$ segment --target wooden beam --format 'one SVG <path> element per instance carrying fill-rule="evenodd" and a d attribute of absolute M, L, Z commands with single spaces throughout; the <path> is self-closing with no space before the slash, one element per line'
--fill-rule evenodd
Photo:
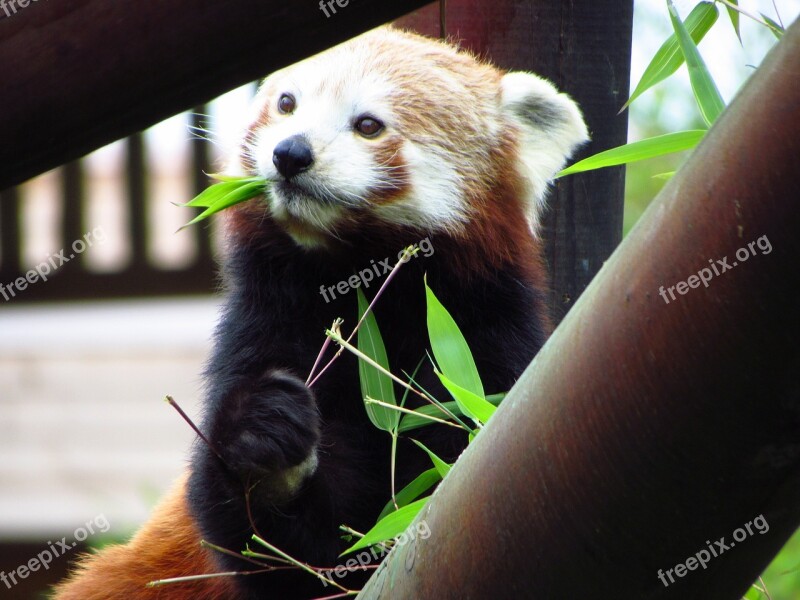
<path fill-rule="evenodd" d="M 63 0 L 29 3 L 27 7 L 6 3 L 8 15 L 0 9 L 0 59 L 3 65 L 0 92 L 0 191 L 210 99 L 424 5 L 427 0 L 341 0 L 326 7 L 328 18 L 315 0 L 294 3 L 281 0 L 162 0 L 156 3 L 131 0 Z"/>

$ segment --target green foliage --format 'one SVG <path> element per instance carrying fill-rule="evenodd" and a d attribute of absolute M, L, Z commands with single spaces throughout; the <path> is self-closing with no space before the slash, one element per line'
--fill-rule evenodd
<path fill-rule="evenodd" d="M 220 182 L 209 187 L 189 202 L 181 206 L 192 208 L 198 207 L 206 209 L 181 228 L 197 223 L 220 211 L 245 201 L 264 194 L 267 186 L 267 180 L 257 177 L 230 177 L 217 174 L 212 176 Z"/>
<path fill-rule="evenodd" d="M 415 444 L 428 454 L 435 468 L 441 477 L 444 478 L 449 472 L 452 466 L 448 464 L 423 444 L 417 440 L 412 440 Z"/>
<path fill-rule="evenodd" d="M 457 419 L 463 415 L 473 420 L 478 427 L 482 427 L 492 415 L 505 394 L 498 394 L 487 398 L 470 349 L 457 324 L 426 282 L 427 324 L 431 348 L 439 368 L 434 367 L 434 371 L 454 400 L 442 403 L 423 390 L 411 388 L 412 378 L 409 387 L 432 403 L 413 410 L 396 405 L 392 378 L 388 376 L 389 364 L 379 327 L 373 315 L 367 311 L 368 302 L 359 288 L 358 293 L 359 313 L 363 322 L 358 334 L 359 370 L 362 393 L 367 410 L 374 425 L 380 429 L 388 432 L 393 436 L 392 470 L 394 474 L 394 451 L 398 434 L 433 424 L 452 422 L 453 426 L 461 426 L 472 442 L 475 433 Z M 433 467 L 419 475 L 388 502 L 379 516 L 376 525 L 345 553 L 380 543 L 387 543 L 407 527 L 426 504 L 427 498 L 416 500 L 449 474 L 451 466 L 422 443 L 412 439 L 414 443 L 430 456 Z M 382 399 L 386 404 L 376 406 L 373 399 Z M 372 412 L 377 408 L 382 410 L 378 415 Z M 404 412 L 402 420 L 397 417 Z"/>
<path fill-rule="evenodd" d="M 415 414 L 405 414 L 400 423 L 398 430 L 399 433 L 403 433 L 433 424 L 429 417 L 441 417 L 442 409 L 435 405 L 426 405 L 411 411 Z M 445 409 L 456 417 L 465 416 L 455 401 L 449 401 L 440 403 Z M 486 400 L 494 406 L 498 406 L 506 394 L 501 394 L 487 395 Z"/>
<path fill-rule="evenodd" d="M 766 15 L 760 12 L 761 17 L 762 17 L 772 33 L 774 34 L 777 39 L 781 39 L 781 38 L 785 32 L 784 28 L 782 27 L 772 19 Z"/>
<path fill-rule="evenodd" d="M 389 372 L 389 363 L 384 344 L 373 313 L 367 313 L 368 303 L 360 287 L 357 291 L 359 319 L 363 319 L 363 323 L 358 332 L 357 348 Z M 392 379 L 383 372 L 360 360 L 359 365 L 359 373 L 362 394 L 364 398 L 373 398 L 392 405 L 397 405 Z M 397 428 L 400 418 L 400 413 L 389 408 L 371 403 L 366 403 L 366 409 L 371 422 L 379 429 L 390 432 Z"/>
<path fill-rule="evenodd" d="M 670 17 L 683 55 L 688 67 L 690 79 L 696 102 L 704 119 L 709 127 L 713 124 L 725 108 L 725 104 L 695 44 L 678 15 L 676 10 L 671 0 L 667 0 L 669 8 Z M 711 6 L 716 16 L 716 6 Z"/>
<path fill-rule="evenodd" d="M 484 398 L 460 386 L 441 373 L 437 371 L 437 375 L 444 386 L 455 400 L 458 406 L 464 414 L 468 416 L 480 426 L 487 422 L 497 408 Z"/>
<path fill-rule="evenodd" d="M 675 73 L 684 62 L 684 57 L 677 39 L 673 33 L 661 46 L 646 69 L 630 97 L 623 106 L 622 111 L 626 108 L 637 98 L 648 89 Z M 718 12 L 715 5 L 710 2 L 700 2 L 686 19 L 685 26 L 695 43 L 699 43 L 717 20 Z"/>
<path fill-rule="evenodd" d="M 405 531 L 425 505 L 429 499 L 425 498 L 411 503 L 390 513 L 382 519 L 360 539 L 352 546 L 342 553 L 342 555 L 346 554 L 392 539 Z"/>
<path fill-rule="evenodd" d="M 592 170 L 604 167 L 630 163 L 661 156 L 690 149 L 697 145 L 705 134 L 707 130 L 690 130 L 666 134 L 623 145 L 594 155 L 576 163 L 558 173 L 559 177 L 579 172 Z"/>
<path fill-rule="evenodd" d="M 742 43 L 740 28 L 740 23 L 739 12 L 733 7 L 726 5 L 726 10 L 728 14 L 736 35 L 739 40 L 740 44 Z M 738 6 L 738 0 L 730 0 L 730 3 L 735 6 Z M 688 24 L 688 18 L 687 20 L 687 26 Z"/>
<path fill-rule="evenodd" d="M 450 380 L 479 397 L 484 398 L 483 387 L 471 352 L 464 338 L 454 320 L 435 295 L 426 282 L 427 318 L 427 323 L 432 352 L 442 373 Z M 470 414 L 465 410 L 465 414 Z"/>
<path fill-rule="evenodd" d="M 725 109 L 725 104 L 711 75 L 696 45 L 717 22 L 719 12 L 715 2 L 722 2 L 725 6 L 737 37 L 741 41 L 739 18 L 741 14 L 751 17 L 763 26 L 768 27 L 779 39 L 784 30 L 777 22 L 762 14 L 763 21 L 738 8 L 738 0 L 721 0 L 699 2 L 690 13 L 685 22 L 681 20 L 671 0 L 666 0 L 668 15 L 672 24 L 674 33 L 665 40 L 650 62 L 641 79 L 621 109 L 627 108 L 645 92 L 674 74 L 682 64 L 686 63 L 696 104 L 706 126 L 711 126 Z M 609 149 L 585 159 L 558 173 L 559 177 L 585 171 L 661 157 L 671 153 L 692 149 L 702 137 L 702 130 L 670 133 Z"/>
<path fill-rule="evenodd" d="M 434 467 L 425 471 L 418 476 L 395 496 L 394 502 L 390 500 L 386 505 L 378 517 L 378 521 L 380 521 L 391 512 L 406 505 L 415 500 L 444 478 L 438 468 Z"/>

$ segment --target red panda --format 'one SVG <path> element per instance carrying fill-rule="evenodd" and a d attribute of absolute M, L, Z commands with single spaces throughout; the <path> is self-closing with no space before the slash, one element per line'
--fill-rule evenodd
<path fill-rule="evenodd" d="M 207 371 L 207 397 L 202 429 L 213 447 L 197 444 L 188 474 L 131 542 L 85 559 L 56 593 L 57 600 L 184 598 L 314 598 L 332 594 L 308 573 L 283 569 L 254 574 L 260 567 L 233 556 L 200 548 L 200 538 L 237 553 L 247 546 L 254 532 L 297 559 L 318 567 L 335 567 L 345 546 L 338 526 L 345 524 L 363 532 L 372 525 L 390 495 L 390 438 L 370 424 L 362 401 L 355 358 L 345 355 L 309 389 L 305 382 L 324 338 L 322 333 L 338 317 L 356 323 L 355 294 L 342 294 L 337 282 L 353 281 L 353 275 L 395 261 L 399 250 L 423 239 L 432 252 L 403 266 L 374 309 L 394 372 L 412 372 L 426 354 L 424 274 L 469 341 L 487 393 L 507 391 L 545 341 L 550 329 L 545 300 L 547 282 L 537 232 L 550 179 L 588 134 L 575 102 L 534 74 L 502 71 L 451 45 L 383 27 L 267 77 L 256 96 L 256 112 L 231 171 L 268 179 L 267 194 L 226 211 L 227 252 L 224 267 L 226 304 Z M 414 436 L 445 459 L 455 460 L 467 443 L 466 433 L 428 426 Z M 402 439 L 397 458 L 397 489 L 430 466 L 426 454 Z M 145 588 L 149 580 L 228 571 L 251 571 L 251 575 L 208 579 L 166 587 Z M 446 397 L 428 362 L 415 378 L 424 388 Z M 350 574 L 341 583 L 357 590 L 359 574 Z M 360 279 L 368 295 L 377 288 Z"/>

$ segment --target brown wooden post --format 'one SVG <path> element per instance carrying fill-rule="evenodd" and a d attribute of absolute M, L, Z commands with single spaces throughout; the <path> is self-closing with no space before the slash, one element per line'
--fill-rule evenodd
<path fill-rule="evenodd" d="M 504 68 L 533 71 L 549 79 L 575 99 L 582 109 L 593 140 L 581 151 L 579 158 L 625 143 L 627 139 L 627 113 L 617 114 L 627 96 L 629 88 L 633 0 L 578 0 L 562 1 L 506 0 L 489 2 L 482 0 L 446 0 L 446 34 Z M 550 197 L 550 209 L 545 218 L 543 236 L 552 280 L 551 309 L 556 322 L 560 321 L 621 240 L 624 192 L 624 166 L 577 175 L 558 182 Z M 437 3 L 401 20 L 400 24 L 430 35 L 439 34 L 439 12 Z"/>

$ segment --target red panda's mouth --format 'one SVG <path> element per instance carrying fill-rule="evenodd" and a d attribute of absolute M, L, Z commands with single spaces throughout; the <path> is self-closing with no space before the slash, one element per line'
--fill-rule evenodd
<path fill-rule="evenodd" d="M 281 180 L 274 183 L 273 188 L 273 193 L 276 197 L 281 208 L 281 213 L 285 213 L 286 216 L 291 216 L 294 220 L 305 221 L 309 211 L 313 211 L 319 204 L 313 193 L 304 186 L 293 181 L 285 180 Z"/>
<path fill-rule="evenodd" d="M 334 207 L 342 204 L 340 200 L 329 191 L 306 181 L 301 178 L 294 178 L 290 180 L 282 179 L 273 183 L 273 192 L 280 197 L 282 202 L 290 212 L 301 207 L 306 211 L 313 206 L 326 207 Z"/>
<path fill-rule="evenodd" d="M 312 239 L 317 244 L 324 236 L 324 232 L 329 232 L 342 218 L 342 204 L 332 197 L 326 197 L 308 183 L 297 178 L 290 180 L 282 180 L 273 182 L 268 199 L 272 214 L 276 221 L 294 238 L 308 244 Z"/>
<path fill-rule="evenodd" d="M 299 197 L 306 197 L 311 196 L 305 186 L 299 185 L 294 181 L 282 179 L 274 183 L 274 188 L 285 200 L 290 202 Z"/>

